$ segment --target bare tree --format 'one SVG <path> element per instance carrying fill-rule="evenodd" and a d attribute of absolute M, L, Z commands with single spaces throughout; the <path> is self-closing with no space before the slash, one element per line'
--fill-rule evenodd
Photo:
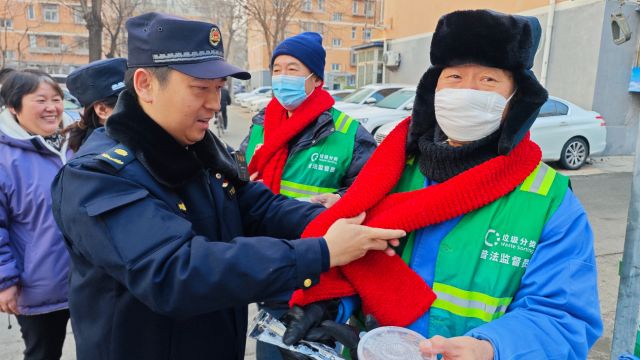
<path fill-rule="evenodd" d="M 60 1 L 61 4 L 72 10 L 72 12 L 81 16 L 85 22 L 85 26 L 89 33 L 88 41 L 89 57 L 89 62 L 101 59 L 102 55 L 102 35 L 104 26 L 102 16 L 102 0 L 77 0 L 72 3 L 69 1 Z M 79 7 L 76 5 L 79 1 Z"/>
<path fill-rule="evenodd" d="M 122 56 L 123 41 L 121 35 L 125 33 L 124 24 L 127 19 L 133 16 L 135 11 L 139 8 L 143 1 L 144 0 L 105 0 L 104 7 L 105 7 L 103 23 L 108 36 L 108 46 L 105 55 L 108 58 L 112 58 L 118 56 Z"/>
<path fill-rule="evenodd" d="M 229 0 L 183 0 L 179 3 L 186 8 L 192 9 L 197 13 L 199 18 L 204 18 L 217 25 L 221 29 L 226 59 L 239 65 L 239 59 L 241 63 L 246 61 L 246 48 L 243 46 L 247 43 L 245 33 L 247 22 L 247 18 L 244 6 L 243 1 Z M 232 77 L 227 80 L 227 88 L 232 89 Z"/>
<path fill-rule="evenodd" d="M 242 1 L 226 0 L 183 0 L 179 3 L 186 7 L 192 8 L 199 18 L 204 18 L 208 21 L 212 22 L 219 26 L 222 32 L 224 46 L 227 59 L 231 58 L 235 48 L 236 39 L 241 35 L 241 31 L 246 27 L 246 18 Z"/>
<path fill-rule="evenodd" d="M 241 3 L 246 12 L 248 17 L 252 19 L 263 33 L 269 54 L 273 53 L 274 47 L 286 37 L 286 29 L 292 19 L 300 10 L 305 0 L 240 0 L 239 3 Z"/>

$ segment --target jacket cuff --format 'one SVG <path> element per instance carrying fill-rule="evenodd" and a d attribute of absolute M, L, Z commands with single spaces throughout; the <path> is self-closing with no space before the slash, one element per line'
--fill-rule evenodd
<path fill-rule="evenodd" d="M 19 281 L 19 277 L 16 277 L 12 278 L 6 279 L 0 282 L 0 291 L 4 290 L 12 286 L 17 285 Z"/>
<path fill-rule="evenodd" d="M 318 283 L 320 278 L 320 274 L 328 270 L 330 262 L 329 251 L 326 242 L 323 238 L 309 238 L 291 242 L 294 246 L 297 262 L 296 288 L 309 288 Z"/>

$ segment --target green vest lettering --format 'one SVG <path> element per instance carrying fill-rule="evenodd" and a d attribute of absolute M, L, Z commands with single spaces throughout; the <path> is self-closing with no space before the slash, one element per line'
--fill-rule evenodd
<path fill-rule="evenodd" d="M 542 162 L 517 189 L 490 204 L 465 215 L 440 244 L 435 268 L 433 290 L 438 296 L 430 310 L 428 335 L 440 335 L 446 337 L 459 336 L 474 328 L 504 315 L 518 288 L 527 266 L 535 250 L 545 224 L 558 208 L 568 188 L 568 179 Z M 420 189 L 424 186 L 425 177 L 419 172 L 417 164 L 409 163 L 396 189 L 396 192 Z M 409 263 L 413 249 L 415 236 L 410 234 L 407 239 L 402 258 Z"/>
<path fill-rule="evenodd" d="M 343 180 L 351 163 L 355 144 L 355 140 L 358 124 L 355 120 L 344 113 L 332 108 L 330 112 L 334 123 L 335 130 L 328 136 L 309 147 L 290 154 L 283 171 L 280 194 L 294 198 L 309 197 L 324 193 L 331 193 L 336 191 L 344 185 Z M 246 156 L 249 163 L 255 151 L 256 147 L 264 142 L 264 126 L 254 124 L 249 139 Z"/>

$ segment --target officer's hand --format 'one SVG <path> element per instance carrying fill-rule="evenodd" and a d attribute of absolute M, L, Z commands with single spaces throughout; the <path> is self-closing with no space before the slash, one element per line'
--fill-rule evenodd
<path fill-rule="evenodd" d="M 327 208 L 329 208 L 335 204 L 341 197 L 339 194 L 327 193 L 324 194 L 316 195 L 310 198 L 310 202 L 313 203 L 317 203 L 321 204 Z"/>
<path fill-rule="evenodd" d="M 17 308 L 18 288 L 16 284 L 12 286 L 0 291 L 0 312 L 17 315 L 19 314 L 18 307 Z"/>
<path fill-rule="evenodd" d="M 393 230 L 369 227 L 361 225 L 365 218 L 365 213 L 362 213 L 356 217 L 338 220 L 331 225 L 324 237 L 328 247 L 330 255 L 330 265 L 331 267 L 344 265 L 365 255 L 368 250 L 384 250 L 390 257 L 396 253 L 388 246 L 389 243 L 394 246 L 399 246 L 399 239 L 406 235 L 405 231 L 401 230 Z"/>
<path fill-rule="evenodd" d="M 426 356 L 435 358 L 436 355 L 441 354 L 443 360 L 466 359 L 489 360 L 494 359 L 494 349 L 490 342 L 483 340 L 479 340 L 472 337 L 466 336 L 447 338 L 440 336 L 435 336 L 430 339 L 421 342 L 420 347 L 421 353 Z"/>

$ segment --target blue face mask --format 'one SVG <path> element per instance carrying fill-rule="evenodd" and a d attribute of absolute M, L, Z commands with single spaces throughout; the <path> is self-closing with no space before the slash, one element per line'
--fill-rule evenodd
<path fill-rule="evenodd" d="M 277 75 L 272 77 L 272 90 L 274 95 L 286 110 L 291 111 L 297 108 L 307 97 L 305 89 L 305 84 L 307 79 L 313 75 L 311 74 L 307 77 L 284 75 Z"/>

